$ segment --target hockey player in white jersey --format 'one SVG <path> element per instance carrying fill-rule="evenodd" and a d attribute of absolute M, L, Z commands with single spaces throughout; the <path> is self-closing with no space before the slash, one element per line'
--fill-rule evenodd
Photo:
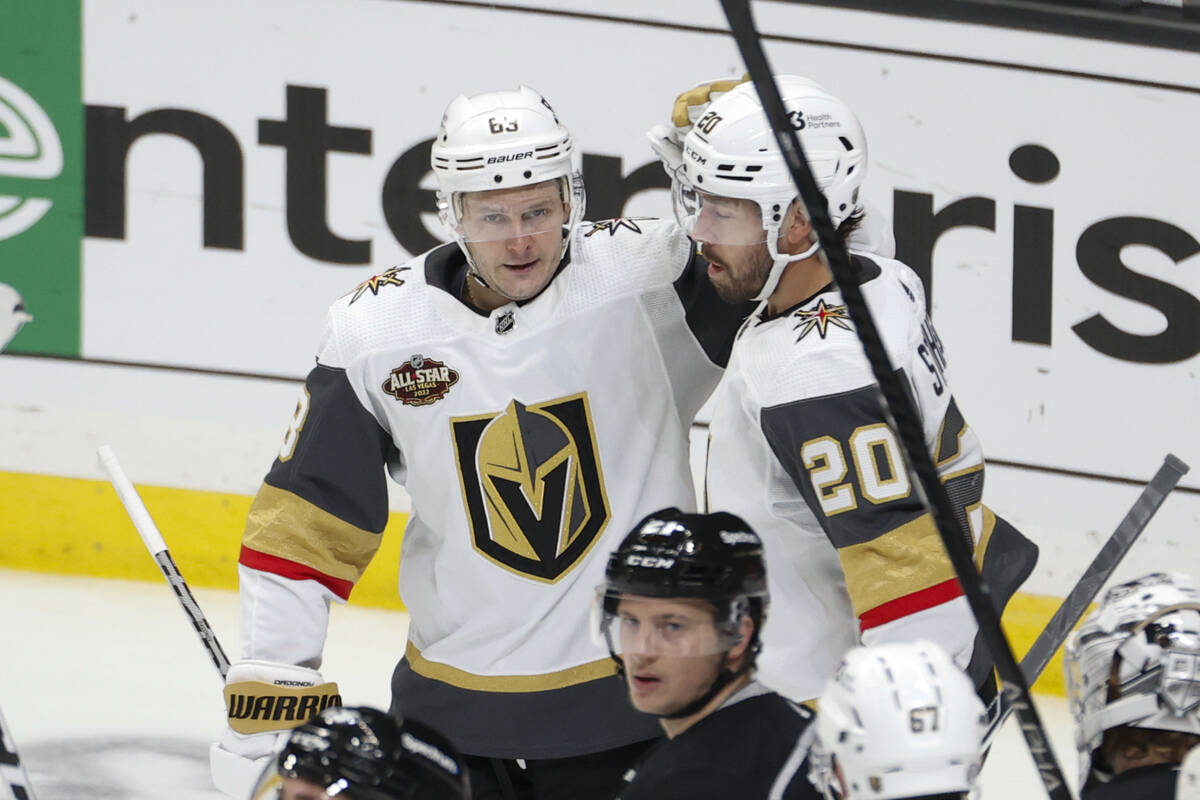
<path fill-rule="evenodd" d="M 1089 615 L 1066 642 L 1064 661 L 1069 706 L 1076 724 L 1076 745 L 1080 760 L 1080 793 L 1083 800 L 1111 800 L 1136 797 L 1148 800 L 1172 800 L 1177 790 L 1189 787 L 1179 767 L 1186 754 L 1200 743 L 1200 594 L 1191 576 L 1180 573 L 1153 573 L 1108 589 L 1096 611 Z"/>
<path fill-rule="evenodd" d="M 402 656 L 392 678 L 393 711 L 444 732 L 466 756 L 476 797 L 612 798 L 628 763 L 661 733 L 654 718 L 631 710 L 609 654 L 587 631 L 592 592 L 603 579 L 606 556 L 639 518 L 663 505 L 696 506 L 688 456 L 690 423 L 717 381 L 746 308 L 729 307 L 715 295 L 691 243 L 673 222 L 635 219 L 582 223 L 585 199 L 578 147 L 543 97 L 525 87 L 451 101 L 431 150 L 442 217 L 455 240 L 370 279 L 331 306 L 322 344 L 282 446 L 251 508 L 240 557 L 243 660 L 228 672 L 230 728 L 211 754 L 217 786 L 235 786 L 246 765 L 265 758 L 281 728 L 337 695 L 319 672 L 330 601 L 344 601 L 378 546 L 388 515 L 385 469 L 411 496 L 411 512 L 403 541 L 399 588 L 411 617 L 408 638 L 378 643 Z"/>
<path fill-rule="evenodd" d="M 733 304 L 757 299 L 759 306 L 739 332 L 725 377 L 714 395 L 706 485 L 708 507 L 741 515 L 761 536 L 766 544 L 775 616 L 765 632 L 761 672 L 763 681 L 800 700 L 817 696 L 843 651 L 860 641 L 866 644 L 927 638 L 941 644 L 990 693 L 990 657 L 975 644 L 977 627 L 937 532 L 907 472 L 896 433 L 888 425 L 871 371 L 829 270 L 820 257 L 815 235 L 751 83 L 738 86 L 712 101 L 686 136 L 672 186 L 677 218 L 709 262 L 708 275 L 719 294 Z M 982 505 L 983 459 L 979 443 L 952 396 L 943 346 L 926 314 L 924 290 L 917 276 L 899 261 L 856 249 L 852 237 L 864 221 L 860 190 L 867 167 L 867 145 L 859 121 L 845 104 L 805 77 L 777 77 L 786 107 L 843 241 L 850 241 L 853 266 L 894 368 L 902 372 L 924 423 L 927 445 L 997 601 L 1002 605 L 1033 568 L 1037 547 Z"/>
<path fill-rule="evenodd" d="M 961 800 L 973 795 L 982 761 L 987 721 L 986 711 L 970 680 L 940 647 L 926 640 L 854 648 L 848 652 L 822 695 L 816 722 L 816 738 L 811 757 L 811 779 L 829 800 Z"/>

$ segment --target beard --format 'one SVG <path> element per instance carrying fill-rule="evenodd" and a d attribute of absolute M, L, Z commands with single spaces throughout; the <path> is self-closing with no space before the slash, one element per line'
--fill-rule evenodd
<path fill-rule="evenodd" d="M 717 276 L 710 277 L 710 281 L 719 298 L 728 304 L 740 304 L 753 299 L 761 292 L 770 273 L 773 262 L 765 244 L 734 267 L 720 257 L 707 253 L 701 253 L 707 260 L 722 270 Z"/>

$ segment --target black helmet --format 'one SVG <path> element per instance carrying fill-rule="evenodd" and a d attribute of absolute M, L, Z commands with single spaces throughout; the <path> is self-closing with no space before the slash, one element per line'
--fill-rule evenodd
<path fill-rule="evenodd" d="M 689 715 L 703 706 L 733 679 L 754 668 L 768 597 L 762 542 L 742 519 L 730 513 L 686 513 L 672 507 L 649 514 L 630 532 L 608 561 L 600 602 L 600 631 L 621 674 L 625 665 L 614 637 L 613 626 L 623 596 L 701 599 L 714 605 L 714 623 L 726 644 L 720 645 L 726 652 L 740 640 L 741 618 L 749 616 L 754 623 L 746 657 L 736 672 L 723 667 L 707 691 L 679 711 L 661 716 L 675 718 Z"/>
<path fill-rule="evenodd" d="M 297 778 L 324 788 L 329 795 L 344 793 L 354 800 L 468 800 L 470 793 L 466 770 L 460 756 L 448 740 L 427 726 L 408 719 L 399 723 L 385 712 L 370 707 L 330 707 L 292 731 L 281 752 L 260 778 L 251 800 L 274 797 L 270 790 L 280 785 L 285 778 Z"/>
<path fill-rule="evenodd" d="M 717 604 L 743 597 L 765 598 L 767 594 L 766 574 L 761 540 L 740 517 L 724 512 L 707 514 L 683 512 L 673 506 L 648 515 L 627 536 L 607 562 L 605 589 L 610 593 L 624 593 L 654 597 L 682 597 L 708 600 Z"/>

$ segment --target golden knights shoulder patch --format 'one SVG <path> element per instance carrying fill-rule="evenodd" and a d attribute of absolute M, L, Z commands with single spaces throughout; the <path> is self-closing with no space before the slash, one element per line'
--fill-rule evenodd
<path fill-rule="evenodd" d="M 572 569 L 594 545 L 611 517 L 586 393 L 526 406 L 515 399 L 501 412 L 451 419 L 452 436 L 474 548 L 494 563 L 526 577 L 553 583 Z"/>
<path fill-rule="evenodd" d="M 450 389 L 459 379 L 459 373 L 442 362 L 415 353 L 407 362 L 393 369 L 382 385 L 383 391 L 406 405 L 415 406 L 429 405 L 444 398 Z"/>
<path fill-rule="evenodd" d="M 352 305 L 369 290 L 373 296 L 377 296 L 381 288 L 389 285 L 399 287 L 405 285 L 405 280 L 399 277 L 400 272 L 410 271 L 411 267 L 393 267 L 380 274 L 376 275 L 361 283 L 356 287 L 348 305 Z"/>

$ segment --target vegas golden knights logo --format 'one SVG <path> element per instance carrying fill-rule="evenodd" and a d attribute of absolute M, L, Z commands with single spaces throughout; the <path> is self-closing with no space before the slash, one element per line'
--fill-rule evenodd
<path fill-rule="evenodd" d="M 587 397 L 581 394 L 528 406 L 514 399 L 502 412 L 450 420 L 462 488 L 474 547 L 487 558 L 519 574 L 552 583 L 571 570 L 596 542 L 610 516 Z"/>

